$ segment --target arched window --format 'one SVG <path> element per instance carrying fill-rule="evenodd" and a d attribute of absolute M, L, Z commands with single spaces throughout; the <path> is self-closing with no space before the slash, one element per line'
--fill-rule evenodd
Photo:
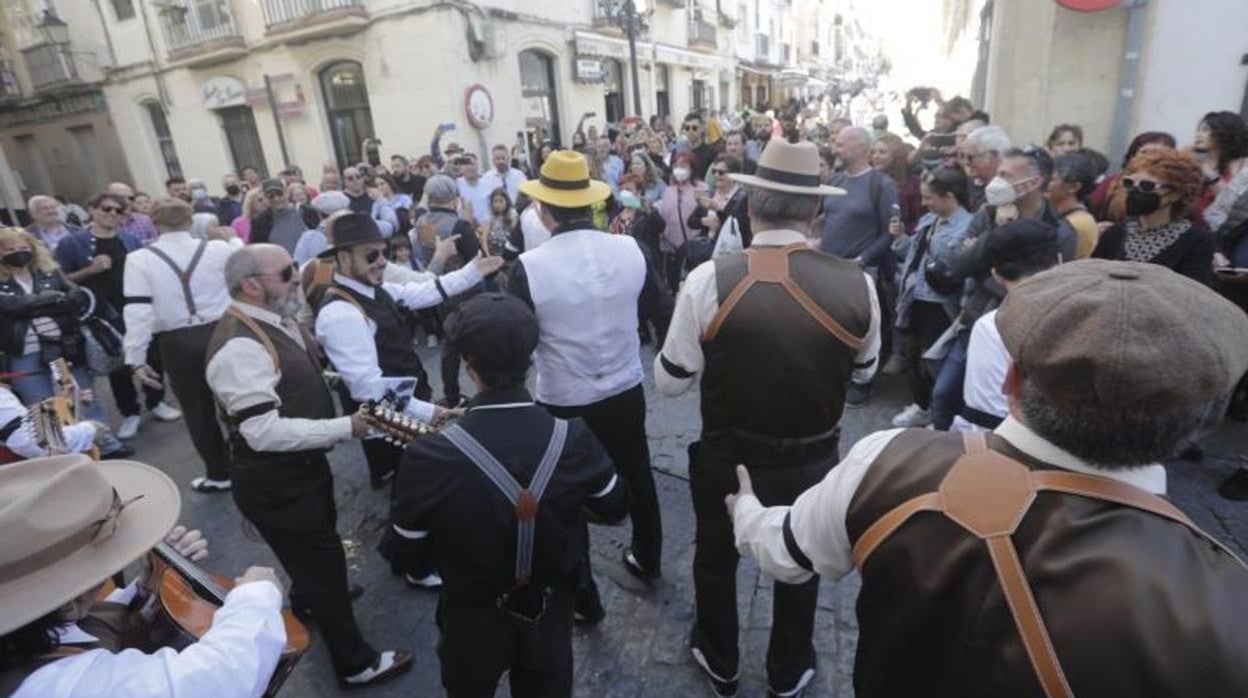
<path fill-rule="evenodd" d="M 561 144 L 560 125 L 557 98 L 555 87 L 555 70 L 553 57 L 531 49 L 520 52 L 519 58 L 522 87 L 523 112 L 525 116 L 525 126 L 536 146 L 543 140 L 550 140 L 557 145 Z"/>
<path fill-rule="evenodd" d="M 360 62 L 345 60 L 330 64 L 320 71 L 320 81 L 337 162 L 340 168 L 359 163 L 363 158 L 361 145 L 365 139 L 375 137 L 364 76 Z"/>
<path fill-rule="evenodd" d="M 169 177 L 182 176 L 182 172 L 164 110 L 160 103 L 155 100 L 148 100 L 141 104 L 148 113 L 159 150 L 163 160 Z"/>

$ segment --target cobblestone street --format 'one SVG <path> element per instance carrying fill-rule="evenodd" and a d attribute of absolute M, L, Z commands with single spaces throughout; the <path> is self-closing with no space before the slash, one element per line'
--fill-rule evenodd
<path fill-rule="evenodd" d="M 626 574 L 618 559 L 628 539 L 628 528 L 592 529 L 594 563 L 607 611 L 606 620 L 595 628 L 575 631 L 576 695 L 614 698 L 711 695 L 689 657 L 686 641 L 692 617 L 691 559 L 694 524 L 687 484 L 686 445 L 697 437 L 699 426 L 697 389 L 673 401 L 658 395 L 647 377 L 648 427 L 664 521 L 664 578 L 649 590 Z M 435 594 L 410 590 L 391 574 L 374 549 L 386 521 L 386 495 L 368 488 L 367 471 L 357 441 L 337 448 L 330 456 L 336 475 L 340 533 L 346 542 L 352 578 L 368 588 L 357 604 L 357 616 L 366 635 L 377 648 L 406 647 L 417 654 L 415 671 L 379 688 L 357 692 L 362 696 L 441 696 L 436 655 Z M 203 529 L 210 539 L 212 554 L 205 566 L 231 576 L 251 564 L 277 565 L 268 550 L 246 526 L 229 497 L 191 494 L 185 484 L 202 470 L 181 423 L 164 424 L 148 420 L 136 441 L 137 459 L 157 465 L 170 474 L 183 489 L 183 522 Z M 1197 522 L 1243 555 L 1248 541 L 1248 508 L 1219 498 L 1213 488 L 1232 468 L 1237 454 L 1248 453 L 1248 432 L 1242 423 L 1228 422 L 1206 445 L 1208 454 L 1202 463 L 1181 462 L 1170 466 L 1170 496 Z M 809 696 L 844 698 L 852 695 L 852 671 L 857 635 L 854 607 L 859 583 L 856 574 L 840 581 L 822 583 L 815 641 L 819 656 L 819 674 Z M 765 695 L 764 663 L 771 612 L 771 583 L 751 562 L 743 562 L 737 576 L 742 635 L 741 695 L 747 698 Z M 848 412 L 843 423 L 842 451 L 868 432 L 884 428 L 903 404 L 904 380 L 883 377 L 869 406 Z M 304 698 L 339 695 L 324 647 L 316 641 L 283 689 L 283 695 Z M 430 373 L 437 381 L 437 349 L 421 351 Z M 644 349 L 648 374 L 653 350 Z M 504 681 L 498 695 L 508 695 Z"/>

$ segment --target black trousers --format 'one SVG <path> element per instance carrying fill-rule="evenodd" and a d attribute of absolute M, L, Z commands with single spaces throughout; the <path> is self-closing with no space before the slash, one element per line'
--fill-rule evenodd
<path fill-rule="evenodd" d="M 904 359 L 910 389 L 914 403 L 926 411 L 930 407 L 935 377 L 925 369 L 922 358 L 923 353 L 935 343 L 951 324 L 951 320 L 941 304 L 933 302 L 915 300 L 909 308 L 909 327 L 904 332 Z"/>
<path fill-rule="evenodd" d="M 355 619 L 349 594 L 345 552 L 337 532 L 332 473 L 324 455 L 272 454 L 272 458 L 237 458 L 231 470 L 233 482 L 232 495 L 242 514 L 252 523 L 279 560 L 292 582 L 290 593 L 292 600 L 309 608 L 313 619 L 325 641 L 336 671 L 341 677 L 358 673 L 376 662 L 379 654 L 362 636 Z"/>
<path fill-rule="evenodd" d="M 632 550 L 639 563 L 648 570 L 658 573 L 661 568 L 662 529 L 656 489 L 652 471 L 645 425 L 646 408 L 643 387 L 639 384 L 630 389 L 597 402 L 582 406 L 565 406 L 543 405 L 554 417 L 565 418 L 581 417 L 612 459 L 618 474 L 628 485 L 630 493 L 630 515 L 632 526 Z"/>
<path fill-rule="evenodd" d="M 370 473 L 370 477 L 374 480 L 379 480 L 395 472 L 397 468 L 403 452 L 403 447 L 388 442 L 384 439 L 377 438 L 375 439 L 362 439 L 361 444 Z"/>
<path fill-rule="evenodd" d="M 207 478 L 215 480 L 229 480 L 229 452 L 217 414 L 215 398 L 206 381 L 206 355 L 207 345 L 216 323 L 206 323 L 201 325 L 164 332 L 159 335 L 159 349 L 169 383 L 183 413 L 186 426 L 195 449 L 205 464 Z"/>
<path fill-rule="evenodd" d="M 764 506 L 788 505 L 825 476 L 837 459 L 835 438 L 813 453 L 798 454 L 787 462 L 752 457 L 728 443 L 700 441 L 689 446 L 691 492 L 696 523 L 694 563 L 695 621 L 692 639 L 704 653 L 713 671 L 723 678 L 737 675 L 739 664 L 736 574 L 739 558 L 735 544 L 733 526 L 725 506 L 724 497 L 739 490 L 735 467 L 742 463 L 748 467 L 755 491 Z M 784 692 L 794 687 L 805 670 L 815 667 L 815 655 L 812 638 L 818 591 L 818 576 L 799 586 L 774 582 L 773 617 L 766 664 L 770 688 Z"/>
<path fill-rule="evenodd" d="M 141 410 L 138 399 L 138 391 L 133 380 L 133 369 L 125 365 L 107 376 L 119 411 L 124 417 L 141 415 Z M 147 349 L 146 364 L 159 374 L 163 374 L 163 362 L 160 358 L 159 343 L 155 336 Z M 164 398 L 165 392 L 163 388 L 154 389 L 144 385 L 142 389 L 144 394 L 144 407 L 150 410 L 156 407 Z"/>
<path fill-rule="evenodd" d="M 545 613 L 535 622 L 519 620 L 491 605 L 467 605 L 443 595 L 438 606 L 437 621 L 441 634 L 438 648 L 443 684 L 450 698 L 489 698 L 495 695 L 497 685 L 503 673 L 508 671 L 511 695 L 517 698 L 569 698 L 572 694 L 573 676 L 572 634 L 573 608 L 571 592 L 562 592 L 554 595 L 548 603 Z"/>
<path fill-rule="evenodd" d="M 461 358 L 459 352 L 448 342 L 443 342 L 441 346 L 441 374 L 443 385 L 443 395 L 451 404 L 460 397 L 460 372 Z"/>

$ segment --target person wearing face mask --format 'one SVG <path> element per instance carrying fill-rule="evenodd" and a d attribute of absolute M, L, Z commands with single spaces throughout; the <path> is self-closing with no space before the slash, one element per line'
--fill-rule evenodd
<path fill-rule="evenodd" d="M 932 405 L 932 426 L 939 430 L 948 430 L 962 406 L 962 395 L 970 330 L 979 318 L 999 305 L 1005 294 L 1005 288 L 991 276 L 991 264 L 986 255 L 986 242 L 992 230 L 1005 223 L 1007 210 L 1012 217 L 1038 220 L 1057 229 L 1062 261 L 1074 260 L 1079 236 L 1066 220 L 1059 215 L 1044 196 L 1053 173 L 1053 161 L 1042 147 L 1032 146 L 1025 149 L 1011 149 L 1004 152 L 997 173 L 984 189 L 986 205 L 973 216 L 967 228 L 963 247 L 950 255 L 948 262 L 949 280 L 961 283 L 970 278 L 969 290 L 963 294 L 962 311 L 941 348 L 944 357 L 933 388 Z"/>
<path fill-rule="evenodd" d="M 333 480 L 326 454 L 335 444 L 365 435 L 368 429 L 360 415 L 336 417 L 332 397 L 324 381 L 315 341 L 293 321 L 300 307 L 299 278 L 290 255 L 278 245 L 259 243 L 232 252 L 222 271 L 232 300 L 207 341 L 206 380 L 224 413 L 232 456 L 233 496 L 240 511 L 262 536 L 291 577 L 291 609 L 316 621 L 342 685 L 349 687 L 378 684 L 411 669 L 413 654 L 400 650 L 377 651 L 362 636 L 350 604 L 364 589 L 349 585 L 344 551 L 335 527 Z"/>
<path fill-rule="evenodd" d="M 23 404 L 32 405 L 54 395 L 55 389 L 47 363 L 63 358 L 70 364 L 74 378 L 82 392 L 83 404 L 81 418 L 103 424 L 106 420 L 104 409 L 94 395 L 92 378 L 86 368 L 85 348 L 79 318 L 89 307 L 91 300 L 88 293 L 67 279 L 45 247 L 22 229 L 0 227 L 0 355 L 6 372 L 18 374 L 11 379 L 10 385 Z M 102 458 L 123 458 L 133 455 L 133 451 L 109 433 L 101 444 Z"/>
<path fill-rule="evenodd" d="M 703 183 L 693 178 L 697 159 L 690 153 L 685 152 L 676 155 L 673 161 L 671 181 L 656 206 L 665 223 L 661 247 L 664 258 L 665 275 L 670 290 L 675 293 L 688 270 L 705 259 L 690 255 L 692 240 L 697 246 L 701 231 L 689 225 L 688 218 L 698 207 L 697 197 L 703 190 Z"/>
<path fill-rule="evenodd" d="M 1212 234 L 1202 224 L 1194 223 L 1187 215 L 1203 190 L 1203 178 L 1199 163 L 1193 156 L 1167 148 L 1159 147 L 1137 155 L 1121 178 L 1121 195 L 1125 198 L 1126 219 L 1103 232 L 1092 254 L 1094 258 L 1113 259 L 1158 264 L 1197 281 L 1208 282 L 1212 277 L 1215 242 Z"/>
<path fill-rule="evenodd" d="M 222 177 L 222 186 L 225 196 L 218 199 L 217 213 L 221 226 L 229 226 L 238 216 L 242 215 L 243 197 L 243 190 L 236 175 L 228 173 Z"/>
<path fill-rule="evenodd" d="M 428 281 L 400 284 L 384 283 L 386 241 L 372 218 L 364 214 L 341 213 L 326 227 L 331 246 L 319 255 L 335 264 L 334 280 L 325 291 L 315 319 L 315 336 L 342 379 L 344 409 L 353 409 L 360 403 L 385 399 L 389 393 L 394 393 L 396 407 L 409 416 L 429 424 L 444 419 L 449 412 L 428 402 L 432 392 L 420 359 L 414 351 L 414 336 L 400 310 L 414 311 L 437 306 L 452 297 L 479 286 L 486 275 L 496 272 L 503 265 L 501 257 L 484 257 L 473 260 L 456 271 Z M 393 477 L 402 449 L 378 438 L 363 441 L 372 486 L 379 490 Z M 411 583 L 437 584 L 437 579 L 422 580 L 410 579 Z M 471 230 L 467 236 L 476 241 Z"/>
<path fill-rule="evenodd" d="M 659 346 L 663 343 L 670 320 L 674 300 L 663 277 L 658 248 L 659 240 L 665 224 L 662 218 L 641 195 L 642 179 L 630 173 L 621 177 L 617 199 L 619 207 L 609 223 L 608 231 L 613 234 L 630 236 L 637 241 L 646 259 L 647 276 L 645 285 L 638 302 L 640 335 L 643 344 L 649 344 L 656 336 Z"/>

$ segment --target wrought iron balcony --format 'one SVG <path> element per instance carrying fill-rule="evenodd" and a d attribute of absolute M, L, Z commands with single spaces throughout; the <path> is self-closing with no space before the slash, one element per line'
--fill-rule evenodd
<path fill-rule="evenodd" d="M 68 44 L 46 43 L 21 50 L 32 85 L 35 90 L 44 90 L 79 82 L 80 78 Z"/>
<path fill-rule="evenodd" d="M 689 26 L 688 45 L 691 47 L 700 47 L 713 49 L 717 47 L 716 24 L 699 19 L 690 19 Z"/>
<path fill-rule="evenodd" d="M 290 38 L 305 39 L 347 34 L 363 28 L 367 23 L 367 13 L 361 0 L 261 0 L 267 35 L 284 34 Z"/>
<path fill-rule="evenodd" d="M 159 14 L 169 61 L 195 65 L 231 59 L 246 52 L 245 44 L 229 9 L 228 0 L 203 1 L 170 0 L 160 6 Z"/>

